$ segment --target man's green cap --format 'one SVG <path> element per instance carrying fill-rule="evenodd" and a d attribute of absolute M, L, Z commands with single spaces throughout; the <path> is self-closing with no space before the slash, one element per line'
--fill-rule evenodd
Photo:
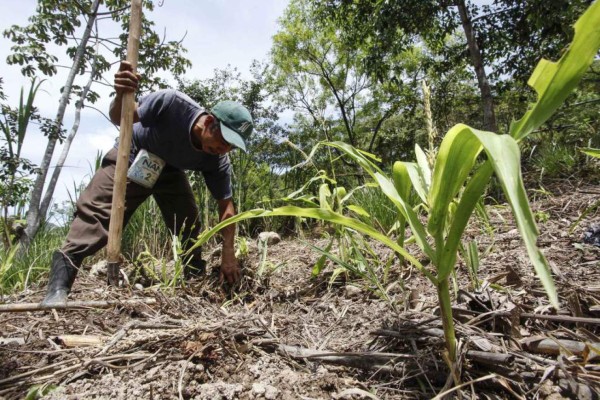
<path fill-rule="evenodd" d="M 234 101 L 221 101 L 210 111 L 220 122 L 223 138 L 230 144 L 241 149 L 246 153 L 246 142 L 249 138 L 253 130 L 253 124 L 250 112 L 242 105 Z"/>

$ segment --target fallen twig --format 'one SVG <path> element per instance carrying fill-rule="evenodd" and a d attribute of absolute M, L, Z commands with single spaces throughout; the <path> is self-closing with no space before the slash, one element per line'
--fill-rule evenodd
<path fill-rule="evenodd" d="M 571 340 L 543 338 L 545 339 L 533 340 L 530 339 L 522 340 L 521 343 L 528 351 L 541 354 L 557 355 L 561 353 L 561 351 L 566 351 L 574 355 L 581 356 L 587 355 L 587 360 L 592 360 L 598 358 L 600 355 L 593 348 L 600 349 L 600 343 L 588 344 L 582 342 Z"/>
<path fill-rule="evenodd" d="M 170 320 L 171 324 L 167 324 L 160 322 L 149 322 L 135 321 L 131 321 L 118 331 L 118 332 L 113 335 L 113 337 L 100 352 L 95 355 L 98 356 L 104 354 L 113 346 L 126 335 L 128 330 L 133 329 L 174 329 L 181 328 L 181 323 L 173 323 L 175 322 Z"/>
<path fill-rule="evenodd" d="M 520 319 L 533 319 L 548 320 L 558 322 L 564 322 L 588 324 L 600 324 L 600 318 L 580 317 L 555 315 L 524 313 L 518 313 Z M 514 311 L 506 311 L 500 310 L 481 313 L 475 311 L 454 307 L 451 309 L 457 313 L 477 315 L 477 317 L 467 323 L 467 325 L 471 324 L 483 317 L 494 316 L 509 316 L 513 315 Z"/>
<path fill-rule="evenodd" d="M 57 310 L 91 309 L 96 308 L 107 308 L 120 305 L 136 305 L 140 304 L 151 305 L 156 303 L 156 299 L 152 298 L 144 298 L 140 299 L 117 300 L 99 301 L 69 301 L 62 305 L 44 306 L 39 303 L 24 303 L 4 304 L 0 304 L 0 312 L 25 312 L 34 311 Z"/>
<path fill-rule="evenodd" d="M 356 368 L 369 369 L 374 369 L 388 372 L 397 371 L 393 364 L 396 361 L 402 359 L 413 359 L 417 356 L 412 355 L 392 353 L 378 353 L 374 352 L 356 353 L 347 353 L 322 351 L 287 345 L 279 344 L 276 348 L 277 351 L 293 358 L 302 359 L 317 360 L 324 363 L 347 366 Z"/>

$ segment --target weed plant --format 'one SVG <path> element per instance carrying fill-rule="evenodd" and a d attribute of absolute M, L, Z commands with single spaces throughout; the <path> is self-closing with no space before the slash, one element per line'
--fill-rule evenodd
<path fill-rule="evenodd" d="M 26 290 L 31 283 L 36 282 L 46 276 L 51 260 L 52 252 L 62 245 L 68 229 L 67 227 L 57 227 L 46 224 L 41 228 L 29 247 L 27 252 L 19 252 L 19 245 L 8 247 L 0 246 L 0 290 L 3 294 L 18 291 Z"/>

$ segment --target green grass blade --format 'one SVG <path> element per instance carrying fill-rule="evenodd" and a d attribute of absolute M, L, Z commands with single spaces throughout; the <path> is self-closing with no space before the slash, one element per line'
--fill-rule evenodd
<path fill-rule="evenodd" d="M 362 207 L 358 205 L 355 205 L 351 204 L 347 206 L 348 209 L 359 215 L 366 217 L 370 217 L 370 214 Z"/>
<path fill-rule="evenodd" d="M 332 147 L 336 148 L 342 151 L 348 155 L 364 169 L 368 173 L 372 176 L 376 172 L 382 172 L 380 168 L 374 162 L 380 162 L 379 158 L 372 154 L 355 148 L 347 143 L 341 142 L 325 142 L 322 144 Z"/>
<path fill-rule="evenodd" d="M 540 61 L 527 83 L 537 92 L 538 100 L 532 107 L 521 119 L 512 123 L 510 129 L 510 135 L 519 141 L 543 124 L 563 102 L 576 86 L 593 61 L 600 46 L 600 2 L 596 0 L 578 20 L 575 25 L 575 33 L 574 38 L 567 50 L 558 62 L 552 62 L 544 59 Z"/>

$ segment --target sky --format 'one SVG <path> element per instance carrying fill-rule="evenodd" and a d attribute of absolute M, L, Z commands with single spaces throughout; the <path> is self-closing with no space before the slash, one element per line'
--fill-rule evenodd
<path fill-rule="evenodd" d="M 266 60 L 271 47 L 271 39 L 278 29 L 278 22 L 287 4 L 288 0 L 155 0 L 155 10 L 147 15 L 155 24 L 155 32 L 166 33 L 167 40 L 179 40 L 184 37 L 183 45 L 188 51 L 185 55 L 193 63 L 184 76 L 189 79 L 205 79 L 213 76 L 213 71 L 230 65 L 247 77 L 252 60 Z M 75 186 L 90 179 L 97 151 L 107 152 L 113 145 L 119 131 L 97 111 L 84 107 L 78 132 L 73 142 L 54 195 L 55 202 L 60 203 L 69 199 L 69 193 L 73 196 Z M 4 92 L 8 97 L 8 103 L 17 106 L 21 87 L 29 88 L 29 80 L 21 75 L 19 66 L 8 66 L 5 60 L 10 51 L 11 42 L 2 36 L 0 40 L 0 76 L 4 81 Z M 42 85 L 35 102 L 43 117 L 54 118 L 57 111 L 60 89 L 66 81 L 66 69 L 61 69 L 58 74 L 47 79 Z M 35 13 L 36 0 L 0 0 L 3 11 L 0 15 L 0 30 L 4 31 L 12 25 L 26 25 L 28 17 Z M 37 130 L 27 133 L 22 156 L 39 165 L 46 146 L 46 140 Z M 100 93 L 100 100 L 93 106 L 107 113 L 111 99 L 109 89 L 102 89 L 99 85 L 92 88 Z M 74 118 L 74 109 L 70 106 L 64 120 L 64 126 L 69 132 Z M 62 49 L 56 49 L 55 54 L 63 54 L 64 64 L 70 64 Z M 56 146 L 52 166 L 63 148 Z M 116 66 L 104 76 L 111 77 L 116 71 Z M 84 85 L 86 81 L 79 81 L 80 86 Z M 113 56 L 109 61 L 116 61 Z"/>

